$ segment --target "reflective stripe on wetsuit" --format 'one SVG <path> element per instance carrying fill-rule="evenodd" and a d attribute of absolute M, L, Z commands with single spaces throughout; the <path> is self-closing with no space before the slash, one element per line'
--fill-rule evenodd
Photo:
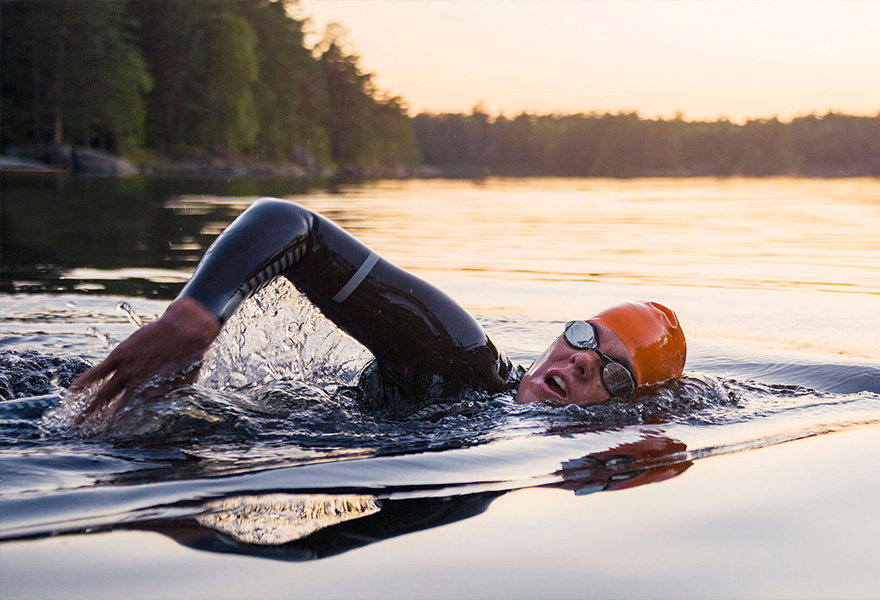
<path fill-rule="evenodd" d="M 262 198 L 237 218 L 209 248 L 195 273 L 180 295 L 194 298 L 214 313 L 223 323 L 245 299 L 280 274 L 287 278 L 338 326 L 368 348 L 376 358 L 383 382 L 390 382 L 416 401 L 454 396 L 468 389 L 495 393 L 512 388 L 510 360 L 498 351 L 472 316 L 439 289 L 384 260 L 333 222 L 294 203 Z"/>
<path fill-rule="evenodd" d="M 371 252 L 365 261 L 344 287 L 333 297 L 333 301 L 340 303 L 344 301 L 360 284 L 366 277 L 378 261 L 379 257 L 375 252 Z"/>

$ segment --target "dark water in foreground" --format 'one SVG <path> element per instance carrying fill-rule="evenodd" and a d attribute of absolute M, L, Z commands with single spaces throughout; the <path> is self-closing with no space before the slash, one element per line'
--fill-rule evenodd
<path fill-rule="evenodd" d="M 880 222 L 880 188 L 876 181 L 728 180 L 669 181 L 491 180 L 484 182 L 405 182 L 313 193 L 296 199 L 339 220 L 391 259 L 432 279 L 466 305 L 515 361 L 527 365 L 570 317 L 625 299 L 656 299 L 676 308 L 689 333 L 688 378 L 627 401 L 586 409 L 518 406 L 505 396 L 474 402 L 467 399 L 406 421 L 380 422 L 336 390 L 352 380 L 368 357 L 284 286 L 268 289 L 230 321 L 196 385 L 77 432 L 71 426 L 76 397 L 50 409 L 0 406 L 0 592 L 6 597 L 872 597 L 878 589 L 875 503 L 880 487 L 875 463 L 880 441 L 880 375 L 876 273 L 880 248 L 871 233 Z M 55 406 L 70 375 L 100 359 L 135 327 L 119 302 L 145 320 L 161 312 L 213 235 L 254 197 L 230 195 L 221 185 L 206 197 L 161 181 L 88 181 L 84 189 L 3 184 L 3 287 L 0 315 L 0 392 Z M 73 221 L 89 193 L 106 199 L 119 185 L 154 190 L 126 206 L 126 195 L 115 195 L 116 221 L 89 230 Z M 21 221 L 31 195 L 37 203 L 70 202 L 63 215 Z M 126 223 L 148 215 L 151 225 Z"/>

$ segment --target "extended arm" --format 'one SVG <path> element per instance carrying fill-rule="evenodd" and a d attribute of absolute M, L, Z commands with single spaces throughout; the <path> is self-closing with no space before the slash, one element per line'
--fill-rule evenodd
<path fill-rule="evenodd" d="M 435 287 L 388 262 L 329 220 L 298 205 L 280 200 L 263 199 L 257 202 L 237 219 L 211 247 L 181 296 L 192 298 L 209 308 L 223 323 L 244 299 L 279 274 L 284 275 L 337 325 L 367 347 L 384 367 L 406 378 L 411 373 L 478 380 L 479 385 L 495 391 L 502 383 L 493 381 L 509 362 L 495 349 L 478 323 L 461 306 Z"/>
<path fill-rule="evenodd" d="M 389 263 L 330 221 L 294 203 L 264 199 L 251 206 L 212 244 L 190 281 L 170 308 L 194 311 L 203 328 L 190 344 L 179 342 L 176 334 L 162 343 L 170 354 L 174 347 L 199 348 L 199 358 L 226 320 L 245 299 L 274 278 L 283 274 L 337 325 L 369 348 L 384 369 L 399 380 L 413 382 L 413 391 L 440 380 L 494 392 L 504 388 L 511 363 L 495 349 L 480 326 L 460 305 L 426 282 Z M 144 349 L 135 335 L 117 348 L 107 360 L 73 384 L 79 388 L 115 372 L 112 386 L 101 388 L 94 406 L 110 400 L 114 395 L 143 383 L 144 370 L 135 376 L 119 375 L 127 362 L 138 361 L 138 353 L 161 354 L 160 349 Z M 155 335 L 173 330 L 164 324 L 168 313 L 155 323 L 157 332 L 140 330 L 137 337 L 156 341 Z"/>

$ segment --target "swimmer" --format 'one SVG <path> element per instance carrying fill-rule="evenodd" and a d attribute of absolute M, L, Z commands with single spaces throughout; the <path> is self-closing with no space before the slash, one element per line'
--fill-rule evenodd
<path fill-rule="evenodd" d="M 261 198 L 237 218 L 211 245 L 192 277 L 161 318 L 136 331 L 99 364 L 83 374 L 70 387 L 74 392 L 96 385 L 97 390 L 81 413 L 80 421 L 100 409 L 118 410 L 135 394 L 160 394 L 172 386 L 195 381 L 203 355 L 239 304 L 279 275 L 288 279 L 335 324 L 365 346 L 375 358 L 360 376 L 359 385 L 385 415 L 405 415 L 433 402 L 473 392 L 492 394 L 516 390 L 516 402 L 589 405 L 632 394 L 637 388 L 682 376 L 686 355 L 685 337 L 674 312 L 654 302 L 625 303 L 609 308 L 588 319 L 572 321 L 526 371 L 513 365 L 466 310 L 437 288 L 385 260 L 328 219 L 292 202 Z"/>

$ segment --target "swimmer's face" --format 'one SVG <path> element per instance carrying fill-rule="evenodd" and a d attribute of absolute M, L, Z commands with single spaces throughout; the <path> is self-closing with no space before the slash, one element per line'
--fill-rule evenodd
<path fill-rule="evenodd" d="M 594 350 L 577 349 L 566 342 L 564 335 L 560 335 L 535 361 L 524 376 L 518 388 L 516 401 L 523 404 L 543 400 L 559 405 L 586 405 L 602 403 L 610 399 L 610 395 L 601 380 L 602 360 Z M 635 373 L 632 357 L 621 340 L 609 329 L 603 325 L 594 323 L 598 338 L 599 350 L 611 359 L 627 367 L 631 373 Z"/>

